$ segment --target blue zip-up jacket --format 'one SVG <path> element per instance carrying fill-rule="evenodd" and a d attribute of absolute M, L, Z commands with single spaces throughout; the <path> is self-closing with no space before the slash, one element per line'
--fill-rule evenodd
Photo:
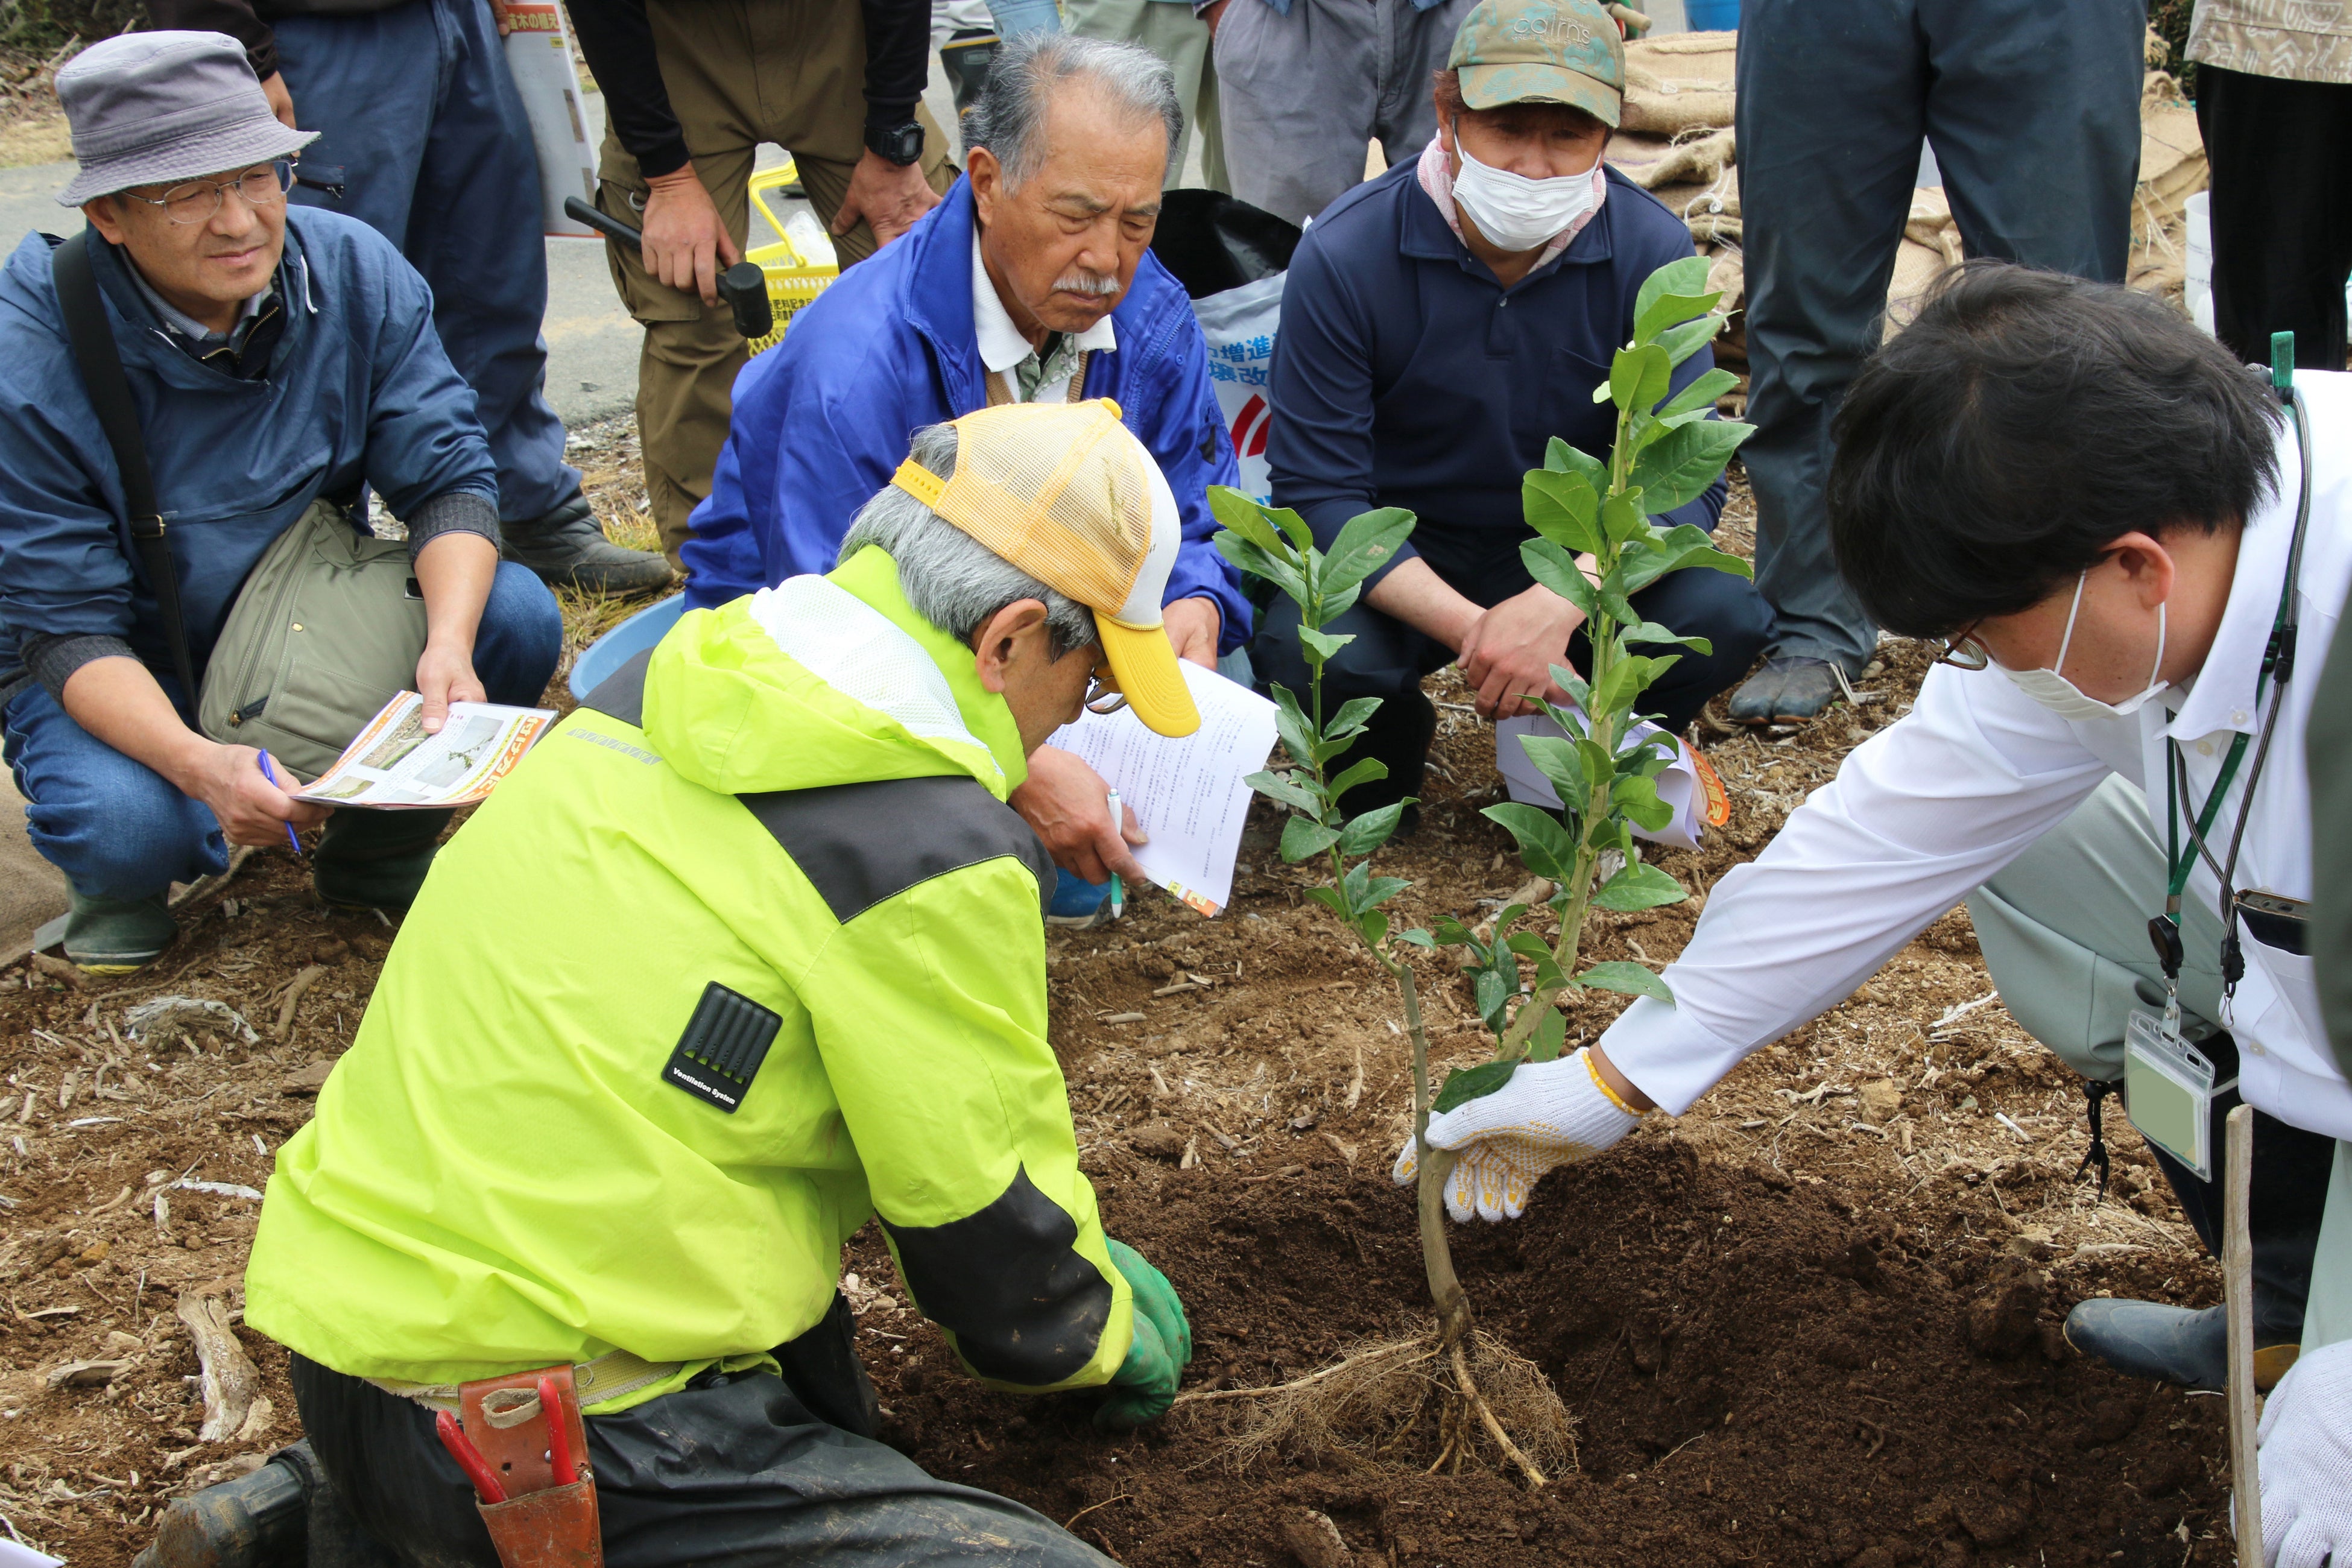
<path fill-rule="evenodd" d="M 287 320 L 263 374 L 247 380 L 194 359 L 158 326 L 114 247 L 92 242 L 89 252 L 137 411 L 175 566 L 193 658 L 200 673 L 246 576 L 266 549 L 317 497 L 354 494 L 364 479 L 401 518 L 460 492 L 480 497 L 495 518 L 497 479 L 470 387 L 456 374 L 434 330 L 430 292 L 415 269 L 373 228 L 337 214 L 290 206 L 278 286 Z M 35 233 L 0 268 L 0 668 L 14 672 L 27 637 L 83 635 L 122 638 L 154 670 L 171 669 L 155 599 L 131 542 L 118 468 L 79 377 L 53 286 L 51 245 Z"/>
<path fill-rule="evenodd" d="M 1405 507 L 1418 514 L 1417 532 L 1504 529 L 1525 534 L 1521 476 L 1542 464 L 1552 436 L 1605 461 L 1614 446 L 1614 405 L 1591 402 L 1618 347 L 1631 341 L 1637 291 L 1654 268 L 1694 253 L 1688 229 L 1654 197 L 1610 168 L 1608 200 L 1563 253 L 1507 290 L 1454 233 L 1418 181 L 1416 158 L 1341 196 L 1306 231 L 1288 272 L 1268 386 L 1272 415 L 1268 447 L 1274 503 L 1297 510 L 1327 548 L 1349 518 L 1378 506 Z M 1659 521 L 1713 529 L 1727 492 L 1723 481 Z M 1714 365 L 1711 350 L 1701 350 L 1675 369 L 1671 385 L 1678 391 Z M 1408 543 L 1366 585 L 1418 552 Z"/>
<path fill-rule="evenodd" d="M 683 547 L 688 608 L 711 607 L 792 575 L 831 571 L 840 541 L 858 510 L 887 483 L 907 454 L 914 430 L 985 407 L 988 394 L 971 304 L 973 200 L 962 179 L 900 240 L 851 268 L 802 311 L 781 345 L 752 360 L 736 380 L 730 432 L 716 465 L 711 494 L 691 515 L 695 537 Z M 1218 528 L 1205 504 L 1208 486 L 1238 484 L 1236 458 L 1209 377 L 1204 342 L 1183 288 L 1148 253 L 1112 313 L 1118 350 L 1090 356 L 1082 395 L 1116 399 L 1125 425 L 1158 459 L 1183 513 L 1183 545 L 1171 573 L 1164 602 L 1208 596 L 1222 612 L 1220 652 L 1236 647 L 1250 632 L 1249 612 L 1235 573 L 1209 542 Z"/>

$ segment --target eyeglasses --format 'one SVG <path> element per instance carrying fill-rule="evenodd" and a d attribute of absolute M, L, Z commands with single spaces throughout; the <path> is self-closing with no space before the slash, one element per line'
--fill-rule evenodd
<path fill-rule="evenodd" d="M 236 178 L 224 182 L 196 181 L 173 186 L 158 198 L 126 190 L 121 195 L 163 209 L 168 221 L 176 226 L 191 226 L 206 222 L 218 211 L 227 191 L 234 188 L 249 206 L 259 207 L 281 203 L 294 182 L 294 169 L 290 161 L 281 161 L 247 170 Z"/>
<path fill-rule="evenodd" d="M 1108 684 L 1103 675 L 1098 671 L 1090 680 L 1084 704 L 1088 711 L 1100 715 L 1115 713 L 1127 706 L 1128 697 L 1114 686 Z"/>
<path fill-rule="evenodd" d="M 1937 653 L 1932 662 L 1970 671 L 1982 670 L 1991 664 L 1990 651 L 1975 634 L 1975 622 L 1955 636 L 1939 641 Z"/>

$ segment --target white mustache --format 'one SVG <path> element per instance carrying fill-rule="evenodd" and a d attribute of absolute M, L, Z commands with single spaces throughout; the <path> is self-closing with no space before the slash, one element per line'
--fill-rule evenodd
<path fill-rule="evenodd" d="M 1097 274 L 1083 270 L 1077 270 L 1058 279 L 1055 286 L 1055 290 L 1103 297 L 1114 296 L 1121 291 L 1121 285 L 1114 275 Z"/>

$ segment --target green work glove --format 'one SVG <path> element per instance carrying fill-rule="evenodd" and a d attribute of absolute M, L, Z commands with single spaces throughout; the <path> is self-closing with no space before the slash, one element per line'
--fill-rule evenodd
<path fill-rule="evenodd" d="M 1110 1382 L 1110 1394 L 1094 1415 L 1097 1427 L 1108 1431 L 1129 1431 L 1166 1413 L 1172 1404 L 1182 1371 L 1192 1358 L 1192 1336 L 1180 1298 L 1166 1278 L 1132 1248 L 1116 1240 L 1108 1240 L 1109 1258 L 1130 1286 L 1133 1311 L 1132 1341 L 1125 1360 Z"/>

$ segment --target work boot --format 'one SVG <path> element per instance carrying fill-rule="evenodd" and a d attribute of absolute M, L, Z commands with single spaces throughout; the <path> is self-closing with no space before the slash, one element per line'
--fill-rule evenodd
<path fill-rule="evenodd" d="M 1803 723 L 1813 720 L 1844 691 L 1837 668 L 1829 660 L 1806 657 L 1774 657 L 1738 688 L 1728 701 L 1729 717 L 1736 722 L 1752 726 Z"/>
<path fill-rule="evenodd" d="M 2094 1299 L 2079 1302 L 2069 1313 L 2063 1332 L 2075 1350 L 2123 1373 L 2217 1393 L 2227 1384 L 2227 1326 L 2225 1306 L 2197 1310 L 2130 1300 Z M 2300 1355 L 2298 1343 L 2266 1343 L 2258 1325 L 2254 1366 L 2257 1391 L 2268 1391 Z"/>
<path fill-rule="evenodd" d="M 67 958 L 88 974 L 105 976 L 129 974 L 153 962 L 175 939 L 177 925 L 168 908 L 168 889 L 142 899 L 123 900 L 87 893 L 73 888 L 63 944 Z"/>
<path fill-rule="evenodd" d="M 310 1493 L 318 1473 L 307 1439 L 279 1452 L 249 1474 L 212 1486 L 173 1502 L 161 1518 L 153 1540 L 135 1557 L 132 1568 L 300 1568 L 306 1560 Z"/>
<path fill-rule="evenodd" d="M 312 858 L 314 889 L 324 902 L 336 907 L 404 911 L 415 899 L 436 854 L 436 840 L 454 813 L 447 810 L 377 810 L 345 808 L 330 816 Z"/>
<path fill-rule="evenodd" d="M 667 587 L 673 578 L 669 563 L 661 553 L 624 548 L 611 543 L 604 536 L 584 496 L 578 495 L 537 520 L 501 523 L 503 559 L 527 566 L 551 586 L 615 595 L 632 595 Z"/>

